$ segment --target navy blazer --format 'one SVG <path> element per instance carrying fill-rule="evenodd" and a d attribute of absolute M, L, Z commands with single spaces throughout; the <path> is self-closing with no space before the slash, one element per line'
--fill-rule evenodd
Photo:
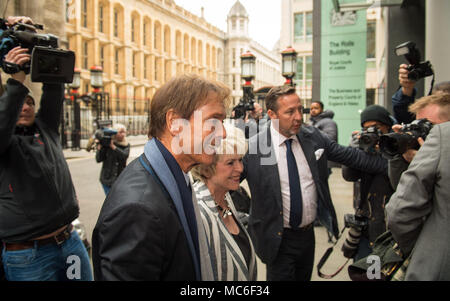
<path fill-rule="evenodd" d="M 249 232 L 252 238 L 257 254 L 264 263 L 269 264 L 276 258 L 283 233 L 283 212 L 281 190 L 278 169 L 275 157 L 274 149 L 271 143 L 270 126 L 249 140 L 249 150 L 244 157 L 244 171 L 241 177 L 247 179 L 251 194 L 251 204 L 249 222 Z M 338 225 L 335 211 L 331 198 L 328 182 L 327 160 L 334 161 L 370 173 L 379 173 L 387 170 L 387 161 L 383 158 L 371 156 L 359 149 L 342 146 L 331 140 L 317 129 L 311 126 L 303 125 L 297 135 L 310 168 L 316 186 L 318 199 L 317 216 L 320 222 L 337 238 L 339 234 Z M 320 158 L 316 160 L 315 152 L 320 149 L 324 150 Z"/>

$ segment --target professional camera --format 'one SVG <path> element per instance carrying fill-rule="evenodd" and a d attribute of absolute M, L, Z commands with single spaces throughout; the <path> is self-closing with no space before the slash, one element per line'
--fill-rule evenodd
<path fill-rule="evenodd" d="M 363 231 L 367 229 L 368 223 L 368 218 L 364 216 L 357 211 L 356 214 L 345 214 L 344 219 L 345 227 L 349 229 L 348 234 L 343 244 L 341 249 L 343 254 L 346 258 L 352 258 L 356 255 L 361 236 Z"/>
<path fill-rule="evenodd" d="M 110 128 L 102 128 L 97 130 L 96 129 L 95 135 L 94 133 L 96 139 L 99 140 L 99 144 L 103 147 L 109 147 L 111 143 L 112 136 L 116 135 L 118 132 L 117 130 Z"/>
<path fill-rule="evenodd" d="M 245 118 L 246 112 L 249 111 L 253 111 L 254 109 L 254 101 L 252 100 L 246 101 L 242 99 L 241 100 L 238 105 L 237 105 L 233 108 L 234 114 L 234 119 Z"/>
<path fill-rule="evenodd" d="M 433 126 L 427 119 L 418 119 L 409 124 L 403 126 L 400 133 L 392 133 L 386 134 L 380 137 L 380 148 L 381 152 L 391 157 L 392 157 L 398 154 L 402 154 L 409 149 L 414 149 L 418 150 L 420 146 L 417 140 L 420 137 L 425 140 L 426 137 L 429 133 Z"/>
<path fill-rule="evenodd" d="M 382 133 L 377 127 L 373 126 L 369 127 L 361 132 L 359 140 L 359 148 L 369 153 L 375 153 L 375 147 L 378 143 Z"/>
<path fill-rule="evenodd" d="M 433 75 L 434 73 L 431 63 L 429 61 L 421 62 L 421 55 L 414 42 L 408 41 L 396 47 L 395 51 L 398 56 L 404 55 L 407 61 L 409 62 L 410 66 L 407 68 L 409 72 L 408 75 L 408 79 L 415 81 L 417 81 L 422 78 Z"/>
<path fill-rule="evenodd" d="M 13 74 L 23 70 L 26 74 L 31 73 L 31 81 L 35 82 L 58 83 L 71 83 L 73 79 L 75 60 L 75 53 L 72 51 L 58 49 L 58 37 L 51 34 L 37 34 L 36 29 L 43 29 L 43 25 L 18 23 L 10 27 L 6 26 L 6 20 L 0 18 L 0 65 L 5 72 L 9 74 Z M 21 66 L 3 61 L 9 51 L 18 46 L 24 48 L 28 48 L 31 55 L 31 61 L 26 63 Z"/>

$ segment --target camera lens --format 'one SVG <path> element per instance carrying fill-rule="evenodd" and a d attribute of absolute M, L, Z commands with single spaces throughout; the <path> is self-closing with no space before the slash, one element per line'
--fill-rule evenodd
<path fill-rule="evenodd" d="M 344 257 L 349 258 L 353 258 L 355 255 L 357 251 L 361 236 L 361 231 L 358 229 L 354 227 L 350 227 L 346 238 L 342 246 L 342 249 Z"/>

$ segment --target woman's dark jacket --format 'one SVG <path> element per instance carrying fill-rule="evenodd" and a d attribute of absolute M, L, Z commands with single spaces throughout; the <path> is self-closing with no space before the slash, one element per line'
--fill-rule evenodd
<path fill-rule="evenodd" d="M 6 86 L 7 90 L 0 98 L 0 239 L 7 242 L 17 242 L 24 241 L 53 232 L 59 228 L 72 222 L 79 214 L 79 207 L 68 166 L 63 154 L 58 131 L 64 97 L 64 88 L 62 84 L 44 84 L 39 111 L 36 116 L 35 125 L 27 129 L 16 127 L 17 120 L 23 106 L 25 98 L 29 91 L 24 85 L 13 79 L 9 79 Z"/>
<path fill-rule="evenodd" d="M 116 142 L 113 142 L 117 149 L 113 150 L 109 147 L 103 147 L 97 151 L 96 156 L 96 160 L 99 164 L 99 162 L 103 162 L 103 163 L 100 175 L 100 182 L 105 185 L 111 187 L 112 185 L 126 166 L 126 162 L 129 155 L 130 148 L 130 144 L 121 145 Z"/>

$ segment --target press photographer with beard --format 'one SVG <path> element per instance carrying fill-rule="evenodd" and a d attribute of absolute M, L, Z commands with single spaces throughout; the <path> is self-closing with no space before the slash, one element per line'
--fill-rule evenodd
<path fill-rule="evenodd" d="M 79 206 L 69 170 L 62 151 L 58 130 L 64 97 L 64 84 L 43 83 L 39 112 L 35 115 L 35 101 L 24 84 L 27 75 L 22 70 L 11 75 L 6 84 L 6 90 L 0 98 L 0 168 L 0 239 L 2 240 L 3 264 L 7 281 L 24 281 L 69 280 L 69 256 L 76 256 L 79 261 L 79 274 L 73 280 L 92 280 L 92 274 L 87 251 L 71 223 L 79 214 Z M 11 64 L 21 66 L 31 60 L 27 48 L 14 47 L 6 55 L 4 60 Z M 11 25 L 17 22 L 33 22 L 27 17 L 9 17 L 7 22 Z"/>
<path fill-rule="evenodd" d="M 389 181 L 387 170 L 381 173 L 370 174 L 362 170 L 357 170 L 346 166 L 342 166 L 342 174 L 345 180 L 353 182 L 360 181 L 359 197 L 359 204 L 356 204 L 356 214 L 366 221 L 367 226 L 359 233 L 360 237 L 356 239 L 353 243 L 359 242 L 357 246 L 347 244 L 343 247 L 344 255 L 348 258 L 352 258 L 356 261 L 369 255 L 372 251 L 372 246 L 376 238 L 386 231 L 385 213 L 384 208 L 393 193 L 393 190 Z M 362 132 L 354 132 L 352 135 L 352 141 L 351 146 L 362 149 L 367 153 L 373 156 L 381 157 L 379 150 L 379 137 L 383 134 L 390 132 L 393 122 L 388 111 L 384 107 L 377 105 L 371 105 L 364 109 L 361 115 L 361 120 Z"/>
<path fill-rule="evenodd" d="M 126 127 L 121 124 L 115 124 L 113 129 L 117 130 L 117 134 L 113 135 L 109 146 L 103 146 L 98 140 L 97 145 L 96 159 L 97 163 L 103 162 L 100 176 L 100 180 L 106 196 L 107 195 L 113 184 L 123 170 L 126 166 L 126 162 L 129 156 L 130 149 L 130 145 L 127 141 L 126 136 Z"/>

